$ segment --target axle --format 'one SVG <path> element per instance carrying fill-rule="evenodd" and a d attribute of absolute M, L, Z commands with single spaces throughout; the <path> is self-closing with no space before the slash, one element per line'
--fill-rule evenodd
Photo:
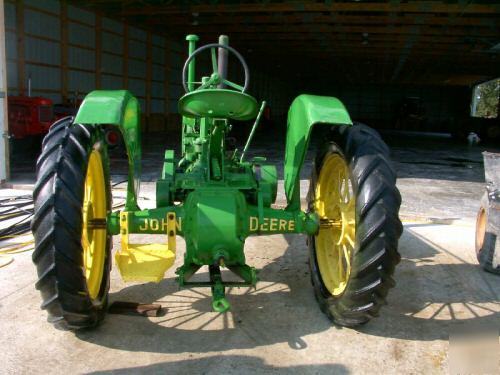
<path fill-rule="evenodd" d="M 241 233 L 244 237 L 255 235 L 265 235 L 299 233 L 310 235 L 315 234 L 320 227 L 320 222 L 316 214 L 312 214 L 301 211 L 290 211 L 265 207 L 262 211 L 262 217 L 259 213 L 259 209 L 257 206 L 249 205 L 246 212 L 242 216 L 242 220 L 245 224 Z M 185 238 L 186 234 L 183 230 L 183 224 L 186 214 L 183 206 L 170 206 L 130 212 L 129 223 L 129 233 L 136 234 L 167 234 L 167 221 L 166 217 L 168 213 L 172 212 L 176 213 L 176 234 Z M 111 212 L 107 219 L 107 230 L 112 235 L 116 235 L 120 234 L 120 212 Z M 101 228 L 103 224 L 99 221 L 95 226 Z"/>
<path fill-rule="evenodd" d="M 257 271 L 246 264 L 243 249 L 245 238 L 251 235 L 266 235 L 283 233 L 303 233 L 311 235 L 317 232 L 320 224 L 317 214 L 310 214 L 300 211 L 290 211 L 252 205 L 243 206 L 238 210 L 228 210 L 217 219 L 198 207 L 207 202 L 202 195 L 199 204 L 173 206 L 137 211 L 114 212 L 108 216 L 107 227 L 110 234 L 121 234 L 122 251 L 117 257 L 117 262 L 124 278 L 132 281 L 137 280 L 136 275 L 140 273 L 143 279 L 154 281 L 159 281 L 166 270 L 172 265 L 175 258 L 175 234 L 186 238 L 186 251 L 184 265 L 177 269 L 177 281 L 180 287 L 211 287 L 213 300 L 212 307 L 215 311 L 223 312 L 230 308 L 225 296 L 225 287 L 255 286 L 257 282 Z M 167 234 L 168 245 L 157 244 L 143 245 L 129 243 L 129 234 Z M 204 264 L 209 266 L 209 281 L 201 282 L 188 281 Z M 220 267 L 226 267 L 243 281 L 223 281 Z M 225 206 L 215 204 L 216 210 Z M 224 199 L 229 200 L 230 195 Z"/>

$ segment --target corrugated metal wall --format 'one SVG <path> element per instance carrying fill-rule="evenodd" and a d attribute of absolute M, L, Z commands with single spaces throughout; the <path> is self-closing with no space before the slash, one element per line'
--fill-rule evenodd
<path fill-rule="evenodd" d="M 148 115 L 159 113 L 167 116 L 171 124 L 178 124 L 177 100 L 183 93 L 181 82 L 181 72 L 187 49 L 184 40 L 170 41 L 163 37 L 73 6 L 67 6 L 55 0 L 7 0 L 5 4 L 5 17 L 8 89 L 10 95 L 26 94 L 27 80 L 31 77 L 33 95 L 39 95 L 51 98 L 56 102 L 83 95 L 96 88 L 109 89 L 128 89 L 139 98 L 144 113 Z M 298 75 L 292 78 L 280 76 L 263 66 L 257 67 L 250 64 L 251 74 L 250 92 L 260 100 L 267 100 L 274 118 L 284 125 L 289 105 L 296 95 L 305 92 L 338 97 L 345 103 L 353 118 L 368 122 L 373 126 L 390 128 L 394 127 L 403 101 L 408 97 L 420 97 L 425 111 L 426 130 L 443 130 L 460 109 L 464 93 L 456 88 L 385 85 L 368 85 L 358 86 L 339 85 L 321 77 L 312 81 L 304 80 Z M 161 130 L 165 127 L 157 121 L 148 130 Z M 243 78 L 239 75 L 233 79 L 238 82 Z M 215 41 L 202 40 L 200 45 Z"/>
<path fill-rule="evenodd" d="M 5 1 L 6 51 L 7 57 L 8 95 L 27 94 L 28 79 L 31 78 L 32 95 L 48 97 L 59 103 L 77 96 L 81 98 L 90 91 L 97 88 L 106 89 L 129 89 L 140 101 L 143 112 L 148 115 L 160 113 L 165 115 L 177 113 L 176 101 L 181 93 L 182 46 L 163 37 L 70 5 L 66 5 L 54 0 Z"/>

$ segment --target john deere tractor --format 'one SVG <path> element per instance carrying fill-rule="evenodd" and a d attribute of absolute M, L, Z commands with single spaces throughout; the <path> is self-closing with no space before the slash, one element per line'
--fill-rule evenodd
<path fill-rule="evenodd" d="M 161 177 L 156 183 L 156 209 L 141 209 L 138 204 L 141 163 L 140 107 L 137 99 L 127 91 L 93 91 L 87 95 L 75 117 L 67 117 L 53 124 L 43 143 L 42 153 L 37 162 L 37 182 L 33 193 L 35 210 L 32 226 L 36 246 L 32 257 L 38 272 L 36 287 L 40 292 L 49 321 L 64 329 L 78 329 L 97 325 L 106 313 L 112 258 L 112 236 L 121 236 L 121 247 L 115 254 L 115 262 L 124 281 L 159 282 L 174 263 L 176 255 L 176 236 L 183 236 L 186 246 L 183 265 L 176 270 L 178 287 L 211 287 L 213 310 L 223 313 L 231 307 L 225 294 L 226 287 L 254 287 L 258 280 L 256 269 L 247 263 L 244 252 L 245 239 L 250 236 L 285 234 L 302 234 L 307 236 L 312 286 L 321 310 L 336 324 L 347 326 L 359 325 L 378 315 L 390 288 L 394 286 L 393 274 L 400 257 L 396 248 L 403 229 L 398 214 L 401 198 L 396 186 L 396 176 L 389 159 L 389 150 L 376 132 L 364 125 L 354 124 L 344 106 L 337 98 L 302 94 L 292 102 L 288 115 L 284 169 L 284 189 L 287 205 L 281 208 L 274 206 L 277 195 L 277 169 L 262 157 L 246 158 L 246 152 L 265 106 L 247 93 L 250 80 L 249 69 L 243 57 L 229 45 L 227 36 L 221 36 L 218 43 L 208 44 L 196 49 L 197 35 L 188 35 L 189 55 L 182 72 L 185 94 L 178 100 L 178 110 L 182 117 L 182 154 L 178 156 L 171 150 L 165 150 Z M 109 162 L 103 127 L 116 125 L 123 135 L 128 155 L 128 182 L 124 210 L 112 211 Z M 306 209 L 301 208 L 300 175 L 313 128 L 323 127 L 328 137 L 315 156 Z M 228 149 L 227 138 L 232 126 L 251 119 L 255 121 L 243 152 Z M 233 54 L 244 68 L 243 85 L 227 80 L 228 54 Z M 209 53 L 213 72 L 199 80 L 195 79 L 195 61 L 201 53 Z M 164 243 L 140 244 L 130 242 L 130 234 L 165 234 Z M 193 281 L 192 277 L 202 266 L 209 266 L 206 281 Z M 221 268 L 226 268 L 238 276 L 238 281 L 223 280 Z"/>

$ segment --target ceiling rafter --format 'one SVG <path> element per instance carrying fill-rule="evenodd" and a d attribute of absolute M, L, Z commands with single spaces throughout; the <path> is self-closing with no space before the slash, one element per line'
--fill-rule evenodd
<path fill-rule="evenodd" d="M 120 15 L 139 15 L 180 14 L 188 12 L 205 13 L 210 13 L 214 14 L 221 13 L 294 12 L 376 12 L 387 13 L 391 12 L 400 13 L 451 13 L 463 15 L 466 14 L 494 14 L 500 11 L 500 4 L 481 4 L 469 3 L 465 4 L 457 3 L 447 3 L 443 1 L 424 1 L 407 3 L 385 2 L 333 2 L 329 3 L 307 2 L 293 2 L 289 1 L 280 3 L 227 3 L 205 4 L 193 5 L 189 4 L 181 5 L 145 6 L 134 8 L 127 8 L 122 11 Z"/>

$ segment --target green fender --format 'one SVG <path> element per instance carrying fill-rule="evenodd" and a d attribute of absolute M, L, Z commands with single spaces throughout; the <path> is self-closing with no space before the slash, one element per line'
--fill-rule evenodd
<path fill-rule="evenodd" d="M 317 124 L 336 125 L 353 125 L 348 113 L 341 101 L 334 97 L 318 96 L 302 94 L 293 100 L 288 113 L 288 118 L 284 173 L 284 186 L 288 204 L 287 209 L 294 210 L 300 209 L 300 173 L 309 143 L 312 128 Z"/>
<path fill-rule="evenodd" d="M 97 90 L 89 93 L 83 101 L 75 118 L 75 123 L 91 125 L 111 124 L 119 127 L 126 145 L 129 167 L 127 193 L 125 211 L 138 210 L 137 202 L 137 198 L 139 190 L 141 169 L 141 143 L 140 120 L 140 106 L 137 99 L 127 90 Z"/>

